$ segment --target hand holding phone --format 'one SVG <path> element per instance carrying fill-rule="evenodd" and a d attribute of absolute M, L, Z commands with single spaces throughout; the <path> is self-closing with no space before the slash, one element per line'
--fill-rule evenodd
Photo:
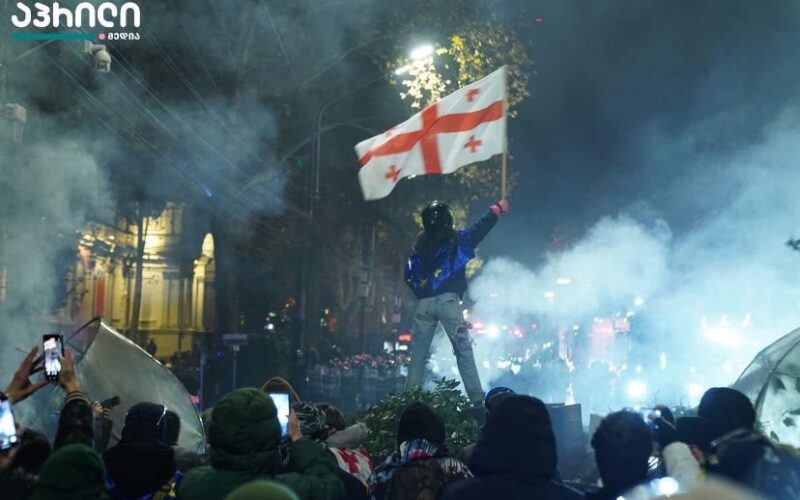
<path fill-rule="evenodd" d="M 296 413 L 292 410 L 289 415 L 288 428 L 288 434 L 290 438 L 293 443 L 297 441 L 303 437 L 301 430 L 299 421 Z"/>
<path fill-rule="evenodd" d="M 120 397 L 117 395 L 105 400 L 104 400 L 99 403 L 103 408 L 110 409 L 115 407 L 119 405 L 121 401 Z"/>
<path fill-rule="evenodd" d="M 11 382 L 7 387 L 5 391 L 10 404 L 15 404 L 23 400 L 41 388 L 47 385 L 48 381 L 31 382 L 30 376 L 38 370 L 37 366 L 41 360 L 36 358 L 38 347 L 34 346 L 24 359 L 15 373 Z"/>
<path fill-rule="evenodd" d="M 80 387 L 74 367 L 74 363 L 73 356 L 71 351 L 66 351 L 66 352 L 62 360 L 62 364 L 61 371 L 58 377 L 58 383 L 67 394 L 77 391 L 80 391 Z"/>

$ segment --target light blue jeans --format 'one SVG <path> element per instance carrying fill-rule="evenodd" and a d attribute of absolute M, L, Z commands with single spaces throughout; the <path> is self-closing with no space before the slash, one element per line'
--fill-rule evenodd
<path fill-rule="evenodd" d="M 445 293 L 438 296 L 420 299 L 415 314 L 412 332 L 411 358 L 406 385 L 406 390 L 421 386 L 425 373 L 426 366 L 429 359 L 431 346 L 437 326 L 441 323 L 452 345 L 464 387 L 470 400 L 477 402 L 482 402 L 484 395 L 474 359 L 471 338 L 463 320 L 459 298 L 456 293 Z"/>

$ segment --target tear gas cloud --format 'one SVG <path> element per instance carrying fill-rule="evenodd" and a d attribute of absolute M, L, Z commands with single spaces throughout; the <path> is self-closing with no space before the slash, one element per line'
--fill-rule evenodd
<path fill-rule="evenodd" d="M 235 61 L 218 41 L 209 41 L 204 70 L 210 75 L 201 77 L 182 64 L 181 55 L 203 49 L 203 39 L 189 40 L 182 31 L 157 24 L 156 7 L 147 7 L 148 30 L 165 34 L 136 42 L 153 57 L 136 61 L 124 44 L 112 51 L 112 72 L 97 76 L 78 42 L 57 42 L 28 53 L 8 71 L 7 102 L 19 102 L 28 110 L 23 144 L 12 144 L 3 119 L 0 152 L 4 164 L 0 171 L 0 268 L 6 270 L 0 319 L 0 377 L 8 381 L 24 352 L 41 342 L 41 334 L 71 327 L 53 324 L 53 311 L 61 305 L 67 285 L 64 273 L 77 259 L 78 232 L 94 222 L 114 224 L 116 203 L 122 199 L 154 204 L 203 197 L 209 211 L 240 223 L 229 226 L 249 237 L 251 216 L 280 213 L 284 208 L 286 178 L 273 153 L 278 129 L 272 107 L 258 96 L 251 86 L 236 93 L 235 98 L 214 88 L 211 74 L 223 79 Z M 187 19 L 189 32 L 210 21 L 212 15 Z M 32 48 L 23 42 L 9 48 L 14 55 Z M 81 301 L 81 290 L 70 290 L 70 299 Z M 254 180 L 241 190 L 243 174 Z M 119 195 L 136 183 L 135 192 Z M 153 78 L 155 72 L 164 72 L 160 81 Z"/>
<path fill-rule="evenodd" d="M 568 250 L 546 255 L 542 265 L 533 269 L 504 257 L 490 258 L 471 285 L 472 321 L 517 326 L 533 346 L 550 340 L 557 351 L 559 329 L 565 333 L 566 350 L 556 354 L 583 360 L 570 374 L 563 370 L 526 370 L 523 366 L 540 363 L 543 355 L 534 348 L 528 360 L 519 350 L 520 340 L 509 331 L 476 336 L 476 360 L 485 385 L 514 384 L 521 390 L 541 390 L 555 403 L 572 397 L 600 412 L 623 406 L 656 403 L 694 405 L 707 387 L 732 384 L 758 351 L 800 324 L 800 285 L 793 270 L 800 264 L 800 255 L 783 244 L 798 228 L 800 173 L 795 165 L 800 151 L 800 112 L 792 107 L 765 128 L 762 141 L 723 155 L 701 154 L 685 165 L 684 171 L 717 172 L 714 176 L 688 175 L 673 179 L 663 196 L 675 203 L 689 202 L 695 196 L 703 196 L 703 203 L 712 206 L 688 231 L 673 235 L 666 222 L 634 201 L 632 211 L 602 218 Z M 581 354 L 581 341 L 590 344 L 596 318 L 626 318 L 632 330 L 616 334 L 614 342 L 624 344 L 598 356 Z M 623 363 L 628 366 L 617 382 L 604 387 L 597 370 L 619 369 Z M 654 162 L 664 159 L 663 146 L 676 143 L 649 127 L 646 137 L 663 145 Z M 445 355 L 438 359 L 440 373 L 452 370 Z M 437 340 L 440 353 L 451 355 L 445 338 Z M 611 363 L 588 368 L 588 361 Z M 541 387 L 558 387 L 553 392 Z M 516 376 L 508 371 L 514 365 Z"/>
<path fill-rule="evenodd" d="M 7 265 L 5 302 L 0 314 L 0 366 L 6 381 L 23 356 L 18 350 L 27 351 L 42 340 L 40 334 L 58 330 L 57 325 L 47 324 L 49 314 L 60 289 L 65 286 L 64 276 L 57 275 L 57 261 L 65 256 L 73 262 L 77 258 L 76 231 L 90 221 L 102 220 L 109 216 L 108 180 L 89 151 L 91 140 L 65 139 L 28 147 L 23 153 L 13 146 L 5 147 L 1 154 L 9 160 L 0 171 L 0 185 L 4 194 L 2 198 L 2 258 Z"/>

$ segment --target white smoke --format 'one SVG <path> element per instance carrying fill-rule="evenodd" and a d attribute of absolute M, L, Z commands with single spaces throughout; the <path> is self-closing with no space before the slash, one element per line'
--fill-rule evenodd
<path fill-rule="evenodd" d="M 479 317 L 496 317 L 505 322 L 514 322 L 526 315 L 543 314 L 561 320 L 580 317 L 623 304 L 632 304 L 637 297 L 647 298 L 661 286 L 666 276 L 666 258 L 670 236 L 665 222 L 658 220 L 650 228 L 627 216 L 604 218 L 591 228 L 585 238 L 572 248 L 562 253 L 548 255 L 545 264 L 535 272 L 526 269 L 520 264 L 504 258 L 491 259 L 471 287 L 470 295 L 475 299 L 474 313 Z"/>
<path fill-rule="evenodd" d="M 623 214 L 601 217 L 572 248 L 545 256 L 542 266 L 533 270 L 505 257 L 491 257 L 469 288 L 473 302 L 472 320 L 509 326 L 497 335 L 476 335 L 475 354 L 484 387 L 515 380 L 523 388 L 560 387 L 552 399 L 560 402 L 568 398 L 566 388 L 571 382 L 578 402 L 591 395 L 596 412 L 620 406 L 659 403 L 693 405 L 707 387 L 732 384 L 758 351 L 800 324 L 800 283 L 795 270 L 800 267 L 800 256 L 783 243 L 798 232 L 800 207 L 800 169 L 796 169 L 800 151 L 800 114 L 793 108 L 765 130 L 762 141 L 721 154 L 700 154 L 688 159 L 662 189 L 630 204 L 638 208 L 658 198 L 664 206 L 683 204 L 699 208 L 692 226 L 680 233 L 671 231 L 665 218 Z M 534 345 L 545 330 L 569 332 L 567 343 L 572 347 L 581 343 L 569 338 L 577 325 L 576 338 L 588 335 L 595 317 L 629 317 L 632 327 L 630 335 L 616 334 L 633 348 L 625 373 L 614 387 L 597 382 L 597 368 L 589 370 L 587 352 L 577 353 L 575 370 L 518 371 L 518 377 L 510 377 L 508 364 L 496 365 L 524 345 Z M 650 144 L 661 141 L 644 170 L 664 172 L 664 144 L 670 144 L 666 136 L 649 127 Z M 452 354 L 444 335 L 437 340 L 439 373 L 450 374 Z M 517 339 L 510 333 L 516 325 L 526 340 Z M 536 364 L 536 354 L 517 364 Z M 638 384 L 628 394 L 628 383 Z M 674 147 L 684 147 L 679 137 Z M 531 329 L 532 318 L 539 330 Z"/>

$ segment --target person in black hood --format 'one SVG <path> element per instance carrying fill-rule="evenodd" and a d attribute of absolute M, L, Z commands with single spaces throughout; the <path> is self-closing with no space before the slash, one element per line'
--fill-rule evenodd
<path fill-rule="evenodd" d="M 647 480 L 649 461 L 653 449 L 652 432 L 639 413 L 631 411 L 619 411 L 606 416 L 601 422 L 592 438 L 591 445 L 595 453 L 595 459 L 603 485 L 602 489 L 585 495 L 586 500 L 613 500 L 629 489 Z"/>
<path fill-rule="evenodd" d="M 515 395 L 504 396 L 500 401 L 493 405 L 468 464 L 475 477 L 453 483 L 444 490 L 440 500 L 464 500 L 494 498 L 503 499 L 580 499 L 583 495 L 557 481 L 557 455 L 555 438 L 547 409 L 542 401 L 531 396 Z"/>
<path fill-rule="evenodd" d="M 703 396 L 698 407 L 698 416 L 706 419 L 711 425 L 713 433 L 712 439 L 719 438 L 737 429 L 753 429 L 756 418 L 754 407 L 748 398 L 740 392 L 730 388 L 719 387 L 709 389 Z"/>
<path fill-rule="evenodd" d="M 130 499 L 151 498 L 156 492 L 163 492 L 160 498 L 175 498 L 175 492 L 182 476 L 176 467 L 173 449 L 165 443 L 167 432 L 167 408 L 163 405 L 146 402 L 135 404 L 128 412 L 122 432 L 122 439 L 117 445 L 107 450 L 103 455 L 106 468 L 106 484 L 111 497 L 117 499 Z"/>
<path fill-rule="evenodd" d="M 512 389 L 503 386 L 499 386 L 493 388 L 487 392 L 484 402 L 485 415 L 487 415 L 503 400 L 516 394 Z M 475 448 L 476 444 L 473 443 L 464 447 L 458 454 L 458 458 L 465 463 L 469 463 L 471 455 Z"/>

